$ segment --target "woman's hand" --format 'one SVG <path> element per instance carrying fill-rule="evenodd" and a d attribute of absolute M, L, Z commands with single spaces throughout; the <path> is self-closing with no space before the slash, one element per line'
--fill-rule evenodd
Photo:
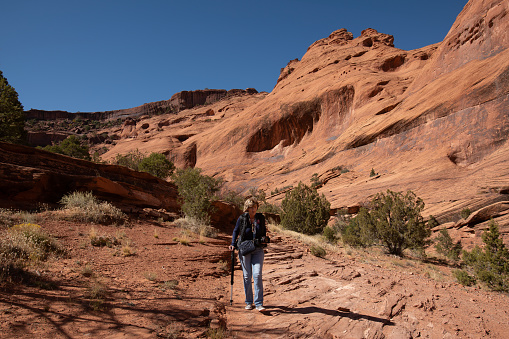
<path fill-rule="evenodd" d="M 234 251 L 235 249 L 236 248 L 232 245 L 231 245 L 228 247 L 230 251 Z"/>

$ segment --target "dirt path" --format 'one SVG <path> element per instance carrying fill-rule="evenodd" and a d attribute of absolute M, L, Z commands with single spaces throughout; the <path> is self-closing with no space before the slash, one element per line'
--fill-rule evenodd
<path fill-rule="evenodd" d="M 471 338 L 503 338 L 509 331 L 509 298 L 505 295 L 462 286 L 454 283 L 438 282 L 439 272 L 432 278 L 429 274 L 413 273 L 419 268 L 409 260 L 404 268 L 394 264 L 400 259 L 395 259 L 386 267 L 376 264 L 339 256 L 323 259 L 315 257 L 303 250 L 303 246 L 290 238 L 279 237 L 278 242 L 269 245 L 264 265 L 265 313 L 244 310 L 241 270 L 237 270 L 235 277 L 234 305 L 226 307 L 227 327 L 236 338 L 249 338 L 255 335 L 259 338 Z"/>

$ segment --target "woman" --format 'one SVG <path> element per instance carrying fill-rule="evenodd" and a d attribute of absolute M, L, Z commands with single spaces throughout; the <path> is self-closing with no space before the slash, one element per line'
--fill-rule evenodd
<path fill-rule="evenodd" d="M 263 306 L 263 291 L 262 272 L 264 257 L 264 250 L 262 246 L 257 246 L 255 250 L 248 254 L 242 256 L 239 252 L 239 257 L 243 273 L 246 309 L 249 310 L 253 309 L 253 302 L 256 310 L 261 311 L 266 310 Z M 260 239 L 259 244 L 266 236 L 266 228 L 264 216 L 260 213 L 256 213 L 259 205 L 255 198 L 248 198 L 244 204 L 244 213 L 238 219 L 232 235 L 232 242 L 229 248 L 232 252 L 237 246 L 237 238 L 244 240 Z M 251 282 L 252 277 L 254 281 L 254 300 L 253 293 Z M 244 227 L 244 235 L 239 234 Z"/>

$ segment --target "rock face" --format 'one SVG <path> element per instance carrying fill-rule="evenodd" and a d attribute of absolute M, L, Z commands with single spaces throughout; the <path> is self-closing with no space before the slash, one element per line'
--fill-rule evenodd
<path fill-rule="evenodd" d="M 220 100 L 228 96 L 254 94 L 258 93 L 255 89 L 249 88 L 245 90 L 238 89 L 234 89 L 227 91 L 223 89 L 211 90 L 182 91 L 173 95 L 169 101 L 170 105 L 174 111 L 178 112 L 185 109 L 190 109 L 197 106 L 209 104 Z"/>
<path fill-rule="evenodd" d="M 178 112 L 184 109 L 189 109 L 199 105 L 209 104 L 217 101 L 229 96 L 250 95 L 259 93 L 255 88 L 249 88 L 245 90 L 239 89 L 233 89 L 229 90 L 219 89 L 188 91 L 183 91 L 175 94 L 168 100 L 146 103 L 137 107 L 126 109 L 98 112 L 83 112 L 73 113 L 59 110 L 51 111 L 32 109 L 25 112 L 26 119 L 45 120 L 55 120 L 68 119 L 72 120 L 77 118 L 84 119 L 97 120 L 134 118 L 146 115 L 155 115 Z"/>
<path fill-rule="evenodd" d="M 171 212 L 177 212 L 181 209 L 177 199 L 177 191 L 174 185 L 146 173 L 133 171 L 127 168 L 119 166 L 97 164 L 28 147 L 4 143 L 0 143 L 0 208 L 17 208 L 32 209 L 36 208 L 38 203 L 46 203 L 54 206 L 64 195 L 77 190 L 82 191 L 92 191 L 99 199 L 108 201 L 127 212 L 135 212 L 144 208 L 164 209 Z"/>

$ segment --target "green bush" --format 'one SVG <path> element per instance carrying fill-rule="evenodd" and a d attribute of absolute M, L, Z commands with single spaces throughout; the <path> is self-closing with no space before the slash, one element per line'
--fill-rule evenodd
<path fill-rule="evenodd" d="M 370 177 L 373 177 L 377 175 L 377 174 L 373 168 L 372 168 L 370 172 Z"/>
<path fill-rule="evenodd" d="M 344 227 L 340 228 L 341 238 L 344 243 L 352 246 L 365 247 L 372 245 L 374 241 L 375 233 L 372 224 L 371 217 L 367 208 L 361 207 L 357 216 L 351 219 L 348 224 Z"/>
<path fill-rule="evenodd" d="M 311 178 L 310 180 L 311 182 L 311 187 L 313 188 L 317 188 L 317 189 L 322 186 L 323 182 L 319 179 L 319 177 L 317 173 L 314 173 Z"/>
<path fill-rule="evenodd" d="M 401 256 L 406 248 L 410 249 L 421 250 L 430 243 L 427 239 L 431 234 L 430 223 L 425 223 L 420 213 L 424 207 L 424 202 L 412 192 L 408 190 L 405 195 L 401 192 L 395 192 L 389 190 L 385 193 L 377 193 L 370 203 L 370 209 L 362 208 L 357 217 L 353 218 L 348 226 L 344 231 L 342 237 L 345 242 L 354 245 L 368 246 L 377 240 L 385 247 L 389 253 Z"/>
<path fill-rule="evenodd" d="M 318 245 L 312 245 L 310 248 L 310 253 L 315 256 L 317 257 L 324 258 L 326 255 L 326 250 L 320 246 Z"/>
<path fill-rule="evenodd" d="M 334 243 L 336 242 L 336 233 L 333 228 L 329 227 L 325 227 L 323 230 L 323 235 L 327 242 Z"/>
<path fill-rule="evenodd" d="M 452 239 L 449 234 L 446 228 L 444 228 L 439 231 L 441 233 L 437 236 L 436 241 L 435 248 L 439 254 L 441 254 L 450 259 L 454 261 L 459 261 L 462 248 L 461 241 L 457 241 L 456 243 L 453 243 Z"/>
<path fill-rule="evenodd" d="M 139 170 L 140 171 L 149 173 L 156 177 L 163 179 L 165 179 L 172 174 L 175 169 L 174 164 L 166 158 L 163 154 L 157 153 L 151 153 L 149 156 L 141 160 L 138 166 Z"/>
<path fill-rule="evenodd" d="M 201 174 L 201 169 L 197 168 L 188 168 L 186 169 L 178 169 L 172 176 L 173 180 L 178 188 L 178 192 L 182 200 L 182 210 L 186 216 L 196 219 L 207 224 L 210 221 L 211 203 L 215 193 L 218 192 L 222 184 L 222 180 L 213 178 L 209 176 Z"/>
<path fill-rule="evenodd" d="M 249 191 L 249 196 L 253 197 L 260 203 L 265 203 L 266 201 L 266 195 L 264 190 L 260 189 L 256 190 L 255 188 L 251 188 Z"/>
<path fill-rule="evenodd" d="M 330 204 L 322 193 L 321 197 L 316 190 L 300 182 L 294 190 L 286 192 L 285 197 L 282 202 L 282 206 L 281 224 L 284 228 L 311 235 L 321 233 L 330 217 Z"/>
<path fill-rule="evenodd" d="M 463 251 L 463 259 L 466 265 L 472 269 L 476 277 L 481 281 L 487 284 L 490 289 L 497 291 L 509 291 L 509 252 L 505 245 L 499 232 L 498 225 L 494 220 L 491 220 L 488 231 L 485 231 L 482 235 L 482 239 L 485 245 L 482 249 L 476 245 L 471 252 Z"/>
<path fill-rule="evenodd" d="M 141 161 L 145 158 L 144 154 L 139 151 L 140 150 L 134 150 L 136 151 L 131 151 L 128 153 L 124 155 L 120 154 L 117 154 L 113 163 L 117 165 L 127 167 L 133 170 L 138 171 L 139 171 L 139 165 Z"/>
<path fill-rule="evenodd" d="M 476 279 L 468 274 L 469 273 L 464 270 L 455 270 L 454 269 L 453 274 L 459 283 L 465 286 L 471 286 L 476 283 Z"/>
<path fill-rule="evenodd" d="M 282 210 L 279 206 L 266 202 L 262 204 L 261 204 L 258 210 L 258 212 L 263 213 L 282 214 Z"/>
<path fill-rule="evenodd" d="M 471 210 L 469 208 L 465 208 L 460 212 L 460 216 L 464 219 L 467 219 L 470 215 L 471 214 Z"/>
<path fill-rule="evenodd" d="M 80 159 L 91 161 L 91 157 L 89 153 L 89 146 L 85 143 L 80 140 L 77 136 L 71 135 L 64 140 L 57 144 L 56 145 L 46 146 L 41 149 L 52 152 L 65 155 Z"/>
<path fill-rule="evenodd" d="M 117 154 L 113 163 L 117 165 L 127 167 L 136 171 L 146 172 L 165 180 L 168 176 L 172 175 L 175 168 L 174 164 L 170 161 L 162 154 L 154 152 L 147 156 L 138 150 L 132 151 L 124 155 Z"/>

